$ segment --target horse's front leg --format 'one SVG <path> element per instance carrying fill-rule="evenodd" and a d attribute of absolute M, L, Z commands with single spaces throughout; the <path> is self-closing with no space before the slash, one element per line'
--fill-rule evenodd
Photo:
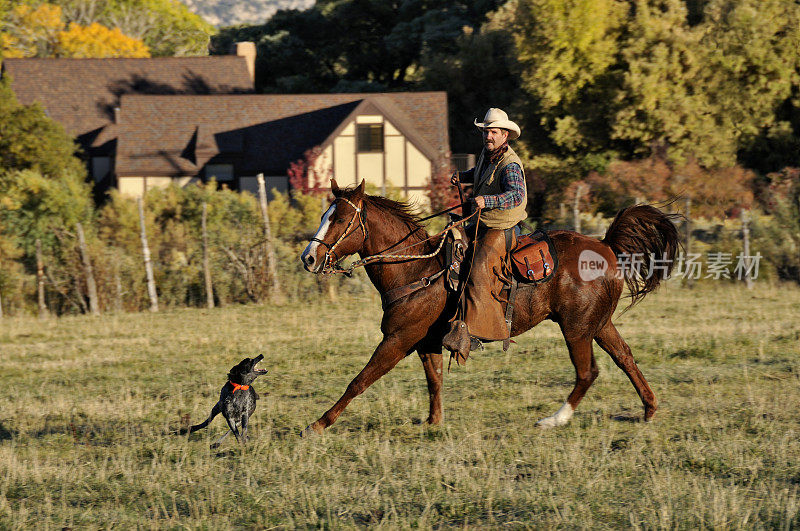
<path fill-rule="evenodd" d="M 313 432 L 319 434 L 326 428 L 333 424 L 345 408 L 354 398 L 362 393 L 371 385 L 395 366 L 401 360 L 407 355 L 410 346 L 405 346 L 403 341 L 396 335 L 385 336 L 374 352 L 367 364 L 351 382 L 342 396 L 326 413 L 302 432 L 301 436 L 308 436 Z"/>

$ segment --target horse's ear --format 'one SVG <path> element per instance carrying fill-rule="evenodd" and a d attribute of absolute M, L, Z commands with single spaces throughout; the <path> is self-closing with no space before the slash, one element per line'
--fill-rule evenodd
<path fill-rule="evenodd" d="M 362 195 L 364 194 L 365 186 L 365 181 L 363 178 L 361 182 L 359 185 L 356 190 L 357 194 Z"/>
<path fill-rule="evenodd" d="M 338 197 L 340 194 L 340 189 L 334 177 L 331 180 L 331 192 L 332 192 L 334 196 Z"/>

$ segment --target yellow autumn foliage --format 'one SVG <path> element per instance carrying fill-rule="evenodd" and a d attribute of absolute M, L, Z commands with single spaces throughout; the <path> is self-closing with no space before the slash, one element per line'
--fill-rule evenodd
<path fill-rule="evenodd" d="M 68 29 L 58 34 L 57 55 L 63 57 L 85 58 L 92 57 L 124 57 L 135 58 L 150 57 L 149 48 L 140 40 L 124 35 L 119 28 L 110 29 L 98 23 L 93 23 L 88 26 L 71 23 Z"/>
<path fill-rule="evenodd" d="M 3 23 L 0 34 L 0 53 L 4 57 L 42 57 L 51 56 L 54 52 L 59 32 L 65 27 L 62 18 L 62 11 L 60 6 L 46 3 L 34 8 L 27 5 L 18 5 L 13 8 L 7 18 Z"/>
<path fill-rule="evenodd" d="M 150 57 L 149 49 L 141 40 L 127 36 L 118 28 L 110 29 L 96 22 L 86 26 L 70 22 L 68 29 L 63 19 L 63 14 L 60 6 L 46 3 L 35 8 L 25 5 L 15 6 L 5 21 L 0 22 L 0 57 L 74 57 L 78 58 L 101 57 Z"/>

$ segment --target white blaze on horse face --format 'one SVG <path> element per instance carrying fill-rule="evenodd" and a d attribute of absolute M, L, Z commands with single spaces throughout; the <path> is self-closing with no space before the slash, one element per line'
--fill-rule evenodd
<path fill-rule="evenodd" d="M 336 209 L 336 205 L 334 202 L 324 214 L 320 225 L 312 240 L 305 249 L 301 255 L 301 259 L 304 263 L 306 262 L 305 258 L 310 255 L 315 257 L 319 242 L 315 240 L 323 240 L 325 237 L 331 225 L 331 219 Z"/>

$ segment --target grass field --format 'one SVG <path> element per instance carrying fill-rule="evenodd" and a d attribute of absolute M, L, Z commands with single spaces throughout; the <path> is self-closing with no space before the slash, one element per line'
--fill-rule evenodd
<path fill-rule="evenodd" d="M 197 528 L 382 527 L 737 528 L 791 528 L 800 526 L 800 291 L 788 286 L 744 290 L 719 284 L 691 290 L 668 286 L 616 320 L 661 404 L 653 423 L 638 422 L 642 405 L 626 377 L 599 348 L 594 348 L 602 372 L 568 426 L 544 432 L 533 423 L 559 408 L 572 386 L 574 372 L 556 325 L 546 322 L 521 338 L 507 354 L 494 344 L 445 376 L 445 423 L 440 427 L 426 427 L 427 395 L 424 374 L 417 356 L 407 359 L 355 401 L 322 437 L 301 440 L 297 433 L 331 406 L 367 359 L 378 340 L 379 306 L 377 296 L 341 301 L 336 308 L 323 303 L 292 307 L 250 306 L 48 320 L 6 319 L 0 322 L 0 528 Z M 206 417 L 231 366 L 242 358 L 262 351 L 270 374 L 255 382 L 262 399 L 252 420 L 250 445 L 242 450 L 230 438 L 216 451 L 207 444 L 224 432 L 222 417 L 191 437 L 173 435 L 187 413 L 195 423 Z"/>

